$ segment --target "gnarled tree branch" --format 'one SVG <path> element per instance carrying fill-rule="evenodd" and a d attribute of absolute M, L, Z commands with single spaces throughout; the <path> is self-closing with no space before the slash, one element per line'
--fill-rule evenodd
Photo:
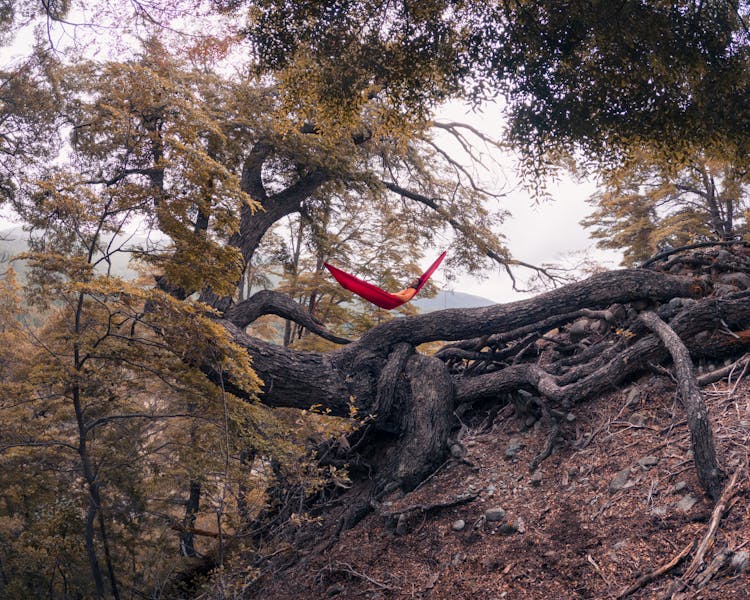
<path fill-rule="evenodd" d="M 261 316 L 268 314 L 273 314 L 293 321 L 306 328 L 313 333 L 327 340 L 340 344 L 347 344 L 350 340 L 336 335 L 325 327 L 300 305 L 285 294 L 270 290 L 261 290 L 246 300 L 232 306 L 225 312 L 225 318 L 240 328 L 244 328 Z"/>

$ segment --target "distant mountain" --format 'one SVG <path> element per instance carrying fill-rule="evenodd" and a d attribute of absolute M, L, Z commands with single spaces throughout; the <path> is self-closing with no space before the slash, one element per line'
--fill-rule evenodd
<path fill-rule="evenodd" d="M 471 308 L 488 306 L 496 303 L 486 298 L 470 294 L 460 292 L 440 290 L 436 296 L 432 298 L 419 298 L 413 301 L 422 313 L 426 313 L 451 308 Z"/>
<path fill-rule="evenodd" d="M 29 234 L 20 227 L 0 231 L 0 273 L 5 270 L 5 265 L 12 266 L 21 277 L 25 276 L 26 266 L 24 261 L 17 261 L 10 263 L 12 258 L 28 250 L 27 242 Z M 106 273 L 108 269 L 113 276 L 131 280 L 137 278 L 137 272 L 130 267 L 130 254 L 126 252 L 119 252 L 112 255 L 110 265 L 103 263 L 96 268 L 98 272 Z M 134 244 L 144 243 L 146 238 L 134 238 L 128 242 Z"/>
<path fill-rule="evenodd" d="M 426 313 L 449 308 L 467 308 L 487 306 L 495 303 L 482 297 L 460 292 L 440 290 L 434 298 L 418 298 L 413 302 L 422 313 Z M 28 233 L 19 227 L 0 231 L 0 273 L 4 270 L 3 265 L 8 263 L 11 258 L 27 250 Z M 112 274 L 127 279 L 133 279 L 136 275 L 135 271 L 129 267 L 129 255 L 125 253 L 119 253 L 113 256 L 113 262 L 111 270 Z M 17 262 L 12 265 L 22 276 L 25 271 L 23 263 Z M 144 239 L 135 239 L 131 241 L 135 244 L 143 243 Z"/>

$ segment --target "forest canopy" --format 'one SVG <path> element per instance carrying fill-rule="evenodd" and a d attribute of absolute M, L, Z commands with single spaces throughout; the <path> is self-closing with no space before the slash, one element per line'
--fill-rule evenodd
<path fill-rule="evenodd" d="M 91 3 L 20 0 L 0 4 L 1 43 L 16 57 L 0 68 L 0 201 L 24 228 L 28 250 L 3 268 L 0 320 L 0 471 L 0 595 L 7 597 L 170 597 L 248 593 L 261 569 L 280 552 L 289 528 L 305 529 L 312 506 L 344 506 L 329 532 L 331 543 L 394 490 L 412 491 L 460 446 L 455 412 L 515 400 L 551 423 L 550 448 L 571 407 L 646 367 L 668 359 L 663 325 L 678 331 L 694 354 L 708 342 L 730 355 L 741 343 L 705 331 L 740 331 L 749 311 L 743 296 L 718 297 L 713 291 L 748 288 L 742 239 L 750 129 L 747 3 L 675 2 L 256 1 Z M 448 247 L 447 268 L 464 273 L 516 273 L 521 266 L 559 284 L 557 274 L 513 258 L 502 235 L 504 191 L 485 183 L 482 149 L 513 148 L 522 155 L 525 175 L 538 178 L 564 164 L 600 174 L 605 185 L 589 224 L 631 262 L 644 260 L 662 244 L 717 240 L 732 250 L 668 261 L 664 269 L 636 269 L 601 274 L 510 305 L 418 315 L 408 303 L 394 315 L 361 302 L 324 276 L 328 260 L 387 289 L 397 289 L 423 271 L 420 263 L 434 246 Z M 451 98 L 476 103 L 501 97 L 507 121 L 490 134 L 462 123 L 433 120 L 437 106 Z M 698 401 L 688 416 L 696 425 L 696 462 L 705 491 L 717 498 L 724 475 Z M 140 271 L 137 279 L 117 277 L 113 266 L 124 255 Z M 575 340 L 573 323 L 602 334 Z"/>

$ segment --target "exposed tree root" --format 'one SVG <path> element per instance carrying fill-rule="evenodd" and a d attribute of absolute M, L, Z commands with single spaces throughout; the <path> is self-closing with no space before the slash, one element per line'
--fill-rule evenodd
<path fill-rule="evenodd" d="M 363 580 L 373 585 L 378 589 L 382 590 L 397 591 L 401 589 L 376 580 L 361 572 L 356 570 L 353 566 L 347 563 L 339 562 L 335 562 L 327 565 L 320 570 L 316 576 L 316 582 L 321 585 L 327 575 L 339 574 L 343 574 Z"/>
<path fill-rule="evenodd" d="M 723 485 L 724 475 L 717 458 L 713 435 L 706 407 L 701 395 L 689 352 L 676 333 L 653 312 L 644 311 L 638 319 L 658 335 L 671 354 L 677 375 L 681 401 L 687 415 L 688 426 L 691 434 L 691 443 L 699 481 L 706 492 L 716 501 L 720 497 Z"/>
<path fill-rule="evenodd" d="M 413 505 L 393 511 L 379 511 L 382 516 L 388 518 L 398 517 L 405 514 L 409 517 L 447 508 L 463 505 L 471 502 L 480 496 L 478 493 L 467 493 L 452 499 L 444 501 L 428 504 L 417 504 Z"/>
<path fill-rule="evenodd" d="M 345 491 L 338 518 L 329 513 L 326 538 L 332 545 L 340 533 L 380 507 L 379 498 L 396 487 L 408 493 L 444 463 L 457 408 L 463 419 L 483 416 L 468 413 L 480 407 L 492 416 L 521 393 L 534 418 L 541 414 L 550 431 L 543 448 L 528 466 L 534 471 L 552 452 L 571 408 L 617 387 L 650 368 L 673 361 L 688 419 L 701 484 L 715 498 L 719 496 L 723 476 L 713 446 L 711 430 L 692 369 L 692 357 L 734 357 L 750 348 L 750 292 L 735 288 L 734 294 L 712 295 L 712 273 L 725 273 L 724 267 L 714 269 L 710 259 L 721 265 L 735 264 L 722 255 L 706 253 L 695 259 L 702 270 L 699 277 L 670 275 L 646 268 L 605 273 L 516 303 L 464 310 L 451 310 L 390 320 L 374 328 L 359 339 L 331 353 L 300 352 L 264 343 L 247 335 L 241 328 L 257 311 L 250 303 L 231 308 L 222 322 L 236 341 L 247 348 L 265 387 L 260 400 L 271 407 L 307 408 L 320 403 L 335 416 L 349 417 L 353 407 L 366 420 L 348 451 L 356 454 L 345 460 L 368 468 L 352 468 L 353 488 Z M 414 350 L 418 344 L 439 340 L 451 342 L 431 357 Z M 255 307 L 276 305 L 276 298 L 270 295 L 254 299 Z M 681 255 L 678 267 L 682 270 L 688 257 Z M 413 511 L 432 509 L 414 504 Z"/>
<path fill-rule="evenodd" d="M 544 460 L 551 455 L 560 432 L 560 427 L 559 422 L 555 421 L 550 432 L 547 437 L 544 448 L 542 450 L 532 461 L 529 466 L 530 472 L 534 472 Z"/>
<path fill-rule="evenodd" d="M 693 541 L 686 546 L 680 553 L 667 563 L 656 569 L 638 578 L 633 584 L 619 592 L 616 598 L 619 600 L 632 594 L 648 584 L 669 572 L 682 562 L 690 553 L 695 548 L 695 542 Z"/>

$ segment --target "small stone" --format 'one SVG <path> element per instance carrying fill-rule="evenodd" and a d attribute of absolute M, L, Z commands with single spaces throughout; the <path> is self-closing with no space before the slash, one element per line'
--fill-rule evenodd
<path fill-rule="evenodd" d="M 626 467 L 617 473 L 611 482 L 609 486 L 609 493 L 613 494 L 623 489 L 625 486 L 630 476 L 631 472 L 630 467 Z"/>
<path fill-rule="evenodd" d="M 330 586 L 326 591 L 327 597 L 332 597 L 339 594 L 344 592 L 346 588 L 342 583 L 337 583 Z"/>
<path fill-rule="evenodd" d="M 688 485 L 686 481 L 683 480 L 674 485 L 673 492 L 674 493 L 678 493 L 683 491 L 687 489 Z"/>
<path fill-rule="evenodd" d="M 519 438 L 512 438 L 509 443 L 509 445 L 505 452 L 506 458 L 511 459 L 515 457 L 518 453 L 522 447 L 522 444 Z"/>
<path fill-rule="evenodd" d="M 525 533 L 526 529 L 524 520 L 520 517 L 516 517 L 518 518 L 514 519 L 516 526 L 516 530 L 520 533 Z"/>
<path fill-rule="evenodd" d="M 395 535 L 402 536 L 406 534 L 408 530 L 408 525 L 406 515 L 402 513 L 398 518 L 395 530 Z"/>
<path fill-rule="evenodd" d="M 492 484 L 490 484 L 486 489 L 486 494 L 489 498 L 490 497 L 494 495 L 496 491 L 496 486 Z"/>
<path fill-rule="evenodd" d="M 571 412 L 572 413 L 567 413 L 565 418 L 567 422 L 573 422 L 576 420 L 576 416 L 575 414 Z"/>
<path fill-rule="evenodd" d="M 463 553 L 459 552 L 455 554 L 454 554 L 451 561 L 451 565 L 455 567 L 460 565 L 460 563 L 464 561 L 466 557 Z"/>
<path fill-rule="evenodd" d="M 731 568 L 736 572 L 740 573 L 746 571 L 750 562 L 750 554 L 746 551 L 742 550 L 733 554 L 730 564 Z"/>
<path fill-rule="evenodd" d="M 628 541 L 627 537 L 626 539 L 620 540 L 613 545 L 613 549 L 617 551 L 621 550 L 627 545 Z"/>
<path fill-rule="evenodd" d="M 459 459 L 463 457 L 464 453 L 464 449 L 462 445 L 457 443 L 455 443 L 450 446 L 450 452 L 453 458 Z"/>
<path fill-rule="evenodd" d="M 679 297 L 674 297 L 676 298 L 672 298 L 668 303 L 668 307 L 669 306 L 672 312 L 672 314 L 676 313 L 683 305 L 683 299 Z"/>
<path fill-rule="evenodd" d="M 589 333 L 590 323 L 588 319 L 583 318 L 576 321 L 569 327 L 568 332 L 569 333 L 571 342 L 576 343 L 582 340 Z"/>
<path fill-rule="evenodd" d="M 528 416 L 525 420 L 525 426 L 530 428 L 531 427 L 535 424 L 537 420 L 536 417 L 532 416 Z"/>
<path fill-rule="evenodd" d="M 647 420 L 646 416 L 638 412 L 634 412 L 636 413 L 631 414 L 628 421 L 632 426 L 637 427 L 644 427 Z"/>
<path fill-rule="evenodd" d="M 458 519 L 452 523 L 452 529 L 455 531 L 462 531 L 465 527 L 466 524 L 464 520 L 460 519 Z"/>
<path fill-rule="evenodd" d="M 641 389 L 637 386 L 633 386 L 628 393 L 626 397 L 626 407 L 636 402 L 640 399 L 641 393 Z"/>
<path fill-rule="evenodd" d="M 531 476 L 529 482 L 532 486 L 537 487 L 541 484 L 542 480 L 542 475 L 541 471 L 537 470 Z"/>
<path fill-rule="evenodd" d="M 677 505 L 678 510 L 685 513 L 689 512 L 692 507 L 698 502 L 697 498 L 691 494 L 687 494 L 681 498 Z"/>
<path fill-rule="evenodd" d="M 496 522 L 500 521 L 504 518 L 506 513 L 504 509 L 500 507 L 495 507 L 486 510 L 484 514 L 485 518 L 488 522 Z"/>
<path fill-rule="evenodd" d="M 656 465 L 660 459 L 656 456 L 651 455 L 647 456 L 638 459 L 637 463 L 642 467 L 646 469 Z"/>
<path fill-rule="evenodd" d="M 658 506 L 653 508 L 651 512 L 656 516 L 662 517 L 661 516 L 666 516 L 667 509 L 665 506 Z"/>

